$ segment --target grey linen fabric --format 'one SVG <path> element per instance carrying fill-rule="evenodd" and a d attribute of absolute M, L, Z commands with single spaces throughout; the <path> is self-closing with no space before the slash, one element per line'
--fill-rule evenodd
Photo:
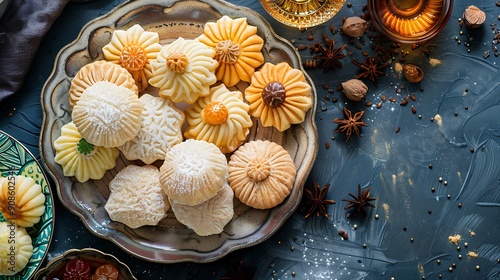
<path fill-rule="evenodd" d="M 6 97 L 15 93 L 20 88 L 24 81 L 26 74 L 30 67 L 34 56 L 40 44 L 41 40 L 55 20 L 60 14 L 68 0 L 10 0 L 9 6 L 0 20 L 0 101 Z"/>

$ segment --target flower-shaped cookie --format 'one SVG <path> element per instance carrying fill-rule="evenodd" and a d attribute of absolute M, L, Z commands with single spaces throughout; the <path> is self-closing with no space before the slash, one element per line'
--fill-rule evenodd
<path fill-rule="evenodd" d="M 210 88 L 210 95 L 199 99 L 190 107 L 185 110 L 188 126 L 184 134 L 185 138 L 193 138 L 199 140 L 204 140 L 212 143 L 219 147 L 223 153 L 228 153 L 234 151 L 246 138 L 253 123 L 248 113 L 249 105 L 245 103 L 241 92 L 228 90 L 224 84 Z"/>
<path fill-rule="evenodd" d="M 63 170 L 65 176 L 75 176 L 79 182 L 85 182 L 90 179 L 94 179 L 98 180 L 102 178 L 107 170 L 114 168 L 116 164 L 116 159 L 119 155 L 119 150 L 116 148 L 107 148 L 95 146 L 83 139 L 72 121 L 61 128 L 61 135 L 55 140 L 54 145 L 56 152 L 54 161 L 62 166 Z"/>
<path fill-rule="evenodd" d="M 257 67 L 264 63 L 264 58 L 261 50 L 263 46 L 264 41 L 257 33 L 257 27 L 248 25 L 246 18 L 238 18 L 234 20 L 227 16 L 224 16 L 215 22 L 209 22 L 205 24 L 204 33 L 196 39 L 216 50 L 216 59 L 219 63 L 216 73 L 217 79 L 221 81 L 228 87 L 236 85 L 241 80 L 250 82 L 252 75 Z"/>
<path fill-rule="evenodd" d="M 192 104 L 201 96 L 205 96 L 209 94 L 209 86 L 215 83 L 217 80 L 214 72 L 217 66 L 217 61 L 212 58 L 215 56 L 215 51 L 204 44 L 194 40 L 190 40 L 179 37 L 178 39 L 162 48 L 158 56 L 156 61 L 151 62 L 153 76 L 148 82 L 153 86 L 159 88 L 159 95 L 165 98 L 169 98 L 174 102 L 184 102 Z"/>
<path fill-rule="evenodd" d="M 301 70 L 292 68 L 287 62 L 282 62 L 275 65 L 271 63 L 266 63 L 259 71 L 255 72 L 252 78 L 250 86 L 245 89 L 245 97 L 250 105 L 250 109 L 249 113 L 254 117 L 260 118 L 263 126 L 267 127 L 274 126 L 280 131 L 288 129 L 291 125 L 303 122 L 306 112 L 312 107 L 311 89 L 310 85 L 306 82 L 304 74 Z"/>
<path fill-rule="evenodd" d="M 159 42 L 159 35 L 155 32 L 145 31 L 140 25 L 136 24 L 135 25 L 126 30 L 115 30 L 112 35 L 111 41 L 103 47 L 103 53 L 106 60 L 120 65 L 129 71 L 132 75 L 140 91 L 142 91 L 148 87 L 148 81 L 151 76 L 151 69 L 150 62 L 156 59 L 157 56 L 162 47 Z"/>

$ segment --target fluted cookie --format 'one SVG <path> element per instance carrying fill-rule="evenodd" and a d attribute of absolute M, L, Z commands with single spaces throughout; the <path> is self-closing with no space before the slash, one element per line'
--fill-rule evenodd
<path fill-rule="evenodd" d="M 85 90 L 97 82 L 106 81 L 121 86 L 123 86 L 138 94 L 138 89 L 132 75 L 124 68 L 117 64 L 103 60 L 92 62 L 84 66 L 76 73 L 75 77 L 71 80 L 71 84 L 69 92 L 69 99 L 70 107 L 73 108 Z"/>
<path fill-rule="evenodd" d="M 265 63 L 261 69 L 253 74 L 250 86 L 245 89 L 245 97 L 250 105 L 250 113 L 253 117 L 260 118 L 263 126 L 268 127 L 274 127 L 281 131 L 288 129 L 293 124 L 297 124 L 304 121 L 306 113 L 312 106 L 311 86 L 306 82 L 304 74 L 301 70 L 292 68 L 287 62 L 282 62 L 275 65 L 271 63 Z"/>
<path fill-rule="evenodd" d="M 32 178 L 20 175 L 15 176 L 0 177 L 0 209 L 4 217 L 8 220 L 14 222 L 17 226 L 26 227 L 30 227 L 39 222 L 45 210 L 45 195 L 43 194 L 41 186 L 35 182 Z"/>
<path fill-rule="evenodd" d="M 242 203 L 257 209 L 269 209 L 281 203 L 290 194 L 295 180 L 296 170 L 293 160 L 289 154 L 282 146 L 270 141 L 255 140 L 246 143 L 238 148 L 230 158 L 228 165 L 229 176 L 228 181 L 236 196 Z"/>
<path fill-rule="evenodd" d="M 19 227 L 13 222 L 0 222 L 0 275 L 14 275 L 26 267 L 33 253 L 32 239 L 28 234 L 25 228 Z"/>
<path fill-rule="evenodd" d="M 116 160 L 119 155 L 119 150 L 116 148 L 106 148 L 90 144 L 82 137 L 74 123 L 70 122 L 61 128 L 61 135 L 54 141 L 55 155 L 54 161 L 62 166 L 64 176 L 74 176 L 80 182 L 85 182 L 91 179 L 99 180 L 103 178 L 107 170 L 113 169 L 116 165 Z"/>
<path fill-rule="evenodd" d="M 187 138 L 209 141 L 219 147 L 223 153 L 228 153 L 232 152 L 239 147 L 239 145 L 245 141 L 251 127 L 253 123 L 248 113 L 249 107 L 243 100 L 243 96 L 241 92 L 228 90 L 224 84 L 210 88 L 210 95 L 205 97 L 199 98 L 196 103 L 189 107 L 185 111 L 188 125 L 184 135 Z"/>

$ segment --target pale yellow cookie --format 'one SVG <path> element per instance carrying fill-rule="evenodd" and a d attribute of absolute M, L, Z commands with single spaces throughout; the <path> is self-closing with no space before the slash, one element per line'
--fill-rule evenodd
<path fill-rule="evenodd" d="M 71 81 L 71 84 L 69 92 L 69 98 L 70 106 L 72 109 L 85 90 L 97 82 L 105 81 L 113 83 L 120 86 L 123 86 L 138 94 L 138 89 L 132 75 L 125 69 L 119 65 L 102 60 L 99 60 L 88 64 L 82 67 Z"/>
<path fill-rule="evenodd" d="M 163 164 L 160 169 L 160 180 L 162 187 L 171 201 L 191 206 L 199 204 L 206 201 L 216 195 L 220 190 L 227 179 L 227 161 L 225 156 L 218 147 L 211 143 L 201 140 L 187 139 L 187 140 L 171 148 L 167 153 Z"/>
<path fill-rule="evenodd" d="M 217 52 L 215 58 L 219 63 L 216 72 L 217 79 L 229 87 L 236 85 L 241 80 L 249 83 L 252 75 L 257 67 L 264 63 L 264 58 L 262 51 L 264 41 L 257 33 L 257 27 L 248 24 L 245 17 L 233 19 L 225 15 L 215 22 L 207 22 L 204 27 L 204 33 L 196 39 L 212 48 Z"/>
<path fill-rule="evenodd" d="M 185 102 L 189 104 L 193 103 L 201 96 L 205 96 L 209 94 L 209 86 L 213 84 L 217 81 L 214 71 L 217 66 L 217 61 L 213 59 L 215 51 L 199 41 L 185 39 L 181 37 L 171 43 L 164 46 L 158 55 L 157 60 L 151 62 L 152 70 L 152 77 L 148 82 L 153 86 L 159 88 L 159 95 L 165 98 L 169 98 L 175 102 Z"/>
<path fill-rule="evenodd" d="M 13 222 L 0 222 L 0 275 L 14 275 L 26 267 L 33 253 L 32 239 L 28 234 L 25 228 L 19 227 Z"/>
<path fill-rule="evenodd" d="M 147 225 L 157 225 L 159 221 L 165 217 L 170 206 L 168 199 L 160 186 L 159 177 L 159 170 L 154 166 L 149 165 L 143 166 L 129 165 L 120 171 L 111 182 L 109 186 L 111 193 L 105 205 L 106 210 L 112 220 L 123 223 L 131 228 L 136 228 Z"/>
<path fill-rule="evenodd" d="M 244 102 L 242 93 L 238 91 L 229 91 L 224 84 L 210 88 L 210 96 L 199 98 L 195 104 L 185 110 L 188 126 L 184 134 L 185 138 L 191 138 L 199 140 L 204 140 L 213 143 L 220 148 L 223 153 L 228 153 L 232 152 L 239 147 L 239 145 L 245 141 L 251 127 L 253 123 L 248 113 L 249 105 Z"/>
<path fill-rule="evenodd" d="M 145 31 L 140 25 L 136 24 L 126 30 L 117 30 L 113 31 L 112 37 L 110 42 L 102 48 L 104 57 L 106 60 L 118 64 L 130 72 L 140 92 L 141 92 L 149 86 L 148 81 L 152 76 L 151 67 L 150 62 L 156 59 L 157 56 L 162 47 L 159 42 L 159 36 L 157 32 Z"/>
<path fill-rule="evenodd" d="M 142 113 L 143 118 L 140 130 L 134 138 L 118 148 L 119 148 L 128 160 L 140 160 L 147 164 L 150 164 L 157 160 L 164 160 L 166 151 L 183 140 L 181 129 L 184 122 L 185 116 L 182 110 L 178 109 L 172 101 L 161 97 L 157 97 L 147 94 L 143 94 L 139 99 L 144 106 Z"/>
<path fill-rule="evenodd" d="M 206 236 L 221 233 L 226 225 L 230 222 L 234 214 L 233 203 L 234 194 L 230 186 L 226 182 L 220 191 L 212 198 L 204 202 L 194 206 L 182 205 L 170 200 L 171 206 L 177 220 L 192 230 L 197 234 L 201 236 Z"/>
<path fill-rule="evenodd" d="M 250 113 L 253 117 L 260 118 L 263 126 L 268 127 L 274 127 L 281 131 L 288 129 L 293 124 L 297 124 L 304 121 L 306 113 L 312 106 L 311 86 L 306 82 L 304 74 L 301 70 L 292 68 L 287 62 L 282 62 L 275 65 L 271 63 L 265 63 L 261 69 L 253 74 L 250 86 L 245 89 L 245 97 L 250 105 Z"/>
<path fill-rule="evenodd" d="M 73 109 L 72 114 L 73 121 L 83 138 L 93 145 L 111 148 L 120 146 L 132 139 L 136 136 L 141 126 L 143 106 L 136 94 L 127 88 L 108 82 L 98 82 L 86 89 Z"/>
<path fill-rule="evenodd" d="M 257 209 L 269 209 L 281 203 L 290 193 L 293 187 L 295 181 L 296 169 L 293 161 L 290 155 L 282 146 L 270 141 L 255 140 L 247 143 L 239 147 L 230 158 L 228 165 L 229 174 L 228 181 L 236 196 L 243 203 Z"/>
<path fill-rule="evenodd" d="M 89 143 L 82 137 L 74 123 L 70 122 L 61 128 L 61 134 L 54 142 L 55 156 L 54 161 L 62 166 L 64 176 L 74 176 L 80 182 L 85 182 L 91 179 L 98 180 L 103 178 L 107 170 L 113 169 L 116 165 L 116 160 L 119 155 L 119 150 L 116 148 L 107 148 L 93 145 Z"/>
<path fill-rule="evenodd" d="M 43 194 L 41 186 L 35 182 L 32 178 L 20 175 L 0 178 L 0 209 L 3 215 L 7 220 L 15 222 L 17 226 L 26 227 L 30 227 L 39 222 L 45 210 L 45 195 Z"/>

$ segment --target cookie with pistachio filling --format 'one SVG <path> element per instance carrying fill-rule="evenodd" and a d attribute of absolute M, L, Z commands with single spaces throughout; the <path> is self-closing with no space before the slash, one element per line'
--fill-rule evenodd
<path fill-rule="evenodd" d="M 74 176 L 80 182 L 85 182 L 91 179 L 99 180 L 103 177 L 106 171 L 114 168 L 116 164 L 116 160 L 119 155 L 119 150 L 116 148 L 107 148 L 92 145 L 82 137 L 74 123 L 70 122 L 61 128 L 61 134 L 54 142 L 54 146 L 56 153 L 54 161 L 62 166 L 64 176 Z"/>

